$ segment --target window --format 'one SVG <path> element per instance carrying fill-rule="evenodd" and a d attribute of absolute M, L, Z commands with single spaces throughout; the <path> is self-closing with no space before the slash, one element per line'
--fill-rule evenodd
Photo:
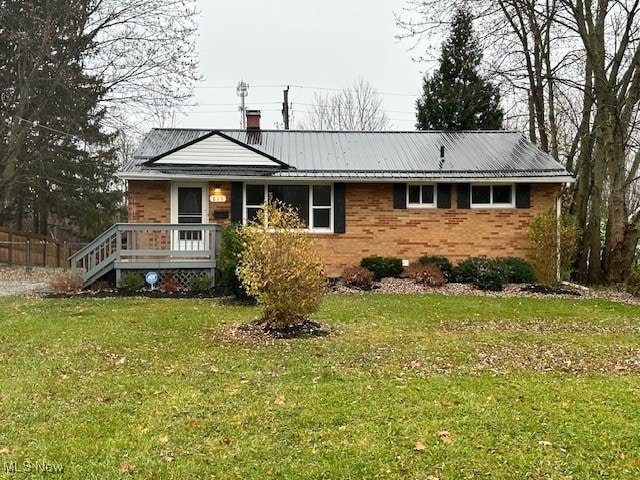
<path fill-rule="evenodd" d="M 407 206 L 415 208 L 418 207 L 424 208 L 425 207 L 436 207 L 436 186 L 433 184 L 425 184 L 421 185 L 409 184 L 407 187 Z"/>
<path fill-rule="evenodd" d="M 471 185 L 471 207 L 514 207 L 513 185 L 508 184 L 508 185 L 501 184 L 499 185 Z"/>
<path fill-rule="evenodd" d="M 268 185 L 256 184 L 245 184 L 245 206 L 244 217 L 246 221 L 255 221 L 262 204 L 270 197 L 288 204 L 296 208 L 301 219 L 310 230 L 331 231 L 333 227 L 332 222 L 333 214 L 333 189 L 331 185 L 324 184 L 312 185 L 272 184 Z"/>

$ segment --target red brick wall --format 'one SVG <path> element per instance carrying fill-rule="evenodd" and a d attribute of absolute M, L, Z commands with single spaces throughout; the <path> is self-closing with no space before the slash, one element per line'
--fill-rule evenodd
<path fill-rule="evenodd" d="M 372 255 L 391 256 L 413 261 L 423 255 L 444 255 L 454 262 L 476 255 L 529 257 L 527 233 L 531 220 L 539 213 L 554 209 L 557 196 L 560 192 L 560 184 L 531 184 L 531 209 L 457 209 L 455 184 L 451 191 L 452 209 L 393 209 L 393 184 L 346 184 L 346 234 L 318 234 L 314 236 L 330 276 L 339 276 L 345 266 L 358 264 L 362 257 Z M 171 189 L 169 181 L 128 181 L 129 222 L 170 222 L 170 201 Z M 210 223 L 228 224 L 229 219 L 214 219 L 214 211 L 230 211 L 230 183 L 210 182 L 209 189 L 212 195 L 214 185 L 220 185 L 222 194 L 227 197 L 226 203 L 209 203 Z"/>
<path fill-rule="evenodd" d="M 555 208 L 556 197 L 560 191 L 560 184 L 531 185 L 531 209 L 457 209 L 455 184 L 451 191 L 452 209 L 393 209 L 393 184 L 347 184 L 346 189 L 346 234 L 315 235 L 317 245 L 325 261 L 329 276 L 338 276 L 345 266 L 358 264 L 362 257 L 373 255 L 398 257 L 412 261 L 424 255 L 443 255 L 455 263 L 468 257 L 480 255 L 529 257 L 527 232 L 531 221 L 537 214 Z"/>

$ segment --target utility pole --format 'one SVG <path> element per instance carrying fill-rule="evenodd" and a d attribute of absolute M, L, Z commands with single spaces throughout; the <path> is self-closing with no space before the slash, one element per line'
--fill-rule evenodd
<path fill-rule="evenodd" d="M 283 116 L 284 128 L 285 130 L 289 130 L 289 106 L 288 97 L 289 91 L 289 87 L 288 85 L 284 91 L 283 90 L 284 98 L 282 112 Z"/>
<path fill-rule="evenodd" d="M 241 80 L 237 86 L 237 94 L 241 99 L 241 104 L 238 108 L 240 112 L 240 123 L 241 129 L 246 129 L 246 117 L 245 98 L 248 94 L 249 84 Z"/>

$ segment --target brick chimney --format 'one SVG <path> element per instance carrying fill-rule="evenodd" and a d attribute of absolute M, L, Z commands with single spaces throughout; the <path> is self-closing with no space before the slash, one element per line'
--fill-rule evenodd
<path fill-rule="evenodd" d="M 261 110 L 246 110 L 246 126 L 247 130 L 260 130 L 260 126 Z"/>

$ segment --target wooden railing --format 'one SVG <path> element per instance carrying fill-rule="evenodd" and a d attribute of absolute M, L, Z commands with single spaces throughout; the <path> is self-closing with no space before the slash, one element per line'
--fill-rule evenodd
<path fill-rule="evenodd" d="M 83 283 L 88 284 L 111 270 L 116 270 L 116 278 L 119 279 L 121 270 L 138 269 L 171 269 L 200 268 L 215 269 L 217 252 L 220 246 L 221 234 L 221 227 L 213 224 L 138 224 L 126 223 L 114 225 L 71 257 L 71 269 L 82 273 Z"/>
<path fill-rule="evenodd" d="M 65 268 L 69 267 L 69 257 L 80 248 L 84 244 L 61 242 L 49 237 L 11 229 L 0 226 L 0 264 L 7 264 L 11 266 L 24 266 L 28 268 L 33 266 L 54 267 L 61 267 Z"/>

